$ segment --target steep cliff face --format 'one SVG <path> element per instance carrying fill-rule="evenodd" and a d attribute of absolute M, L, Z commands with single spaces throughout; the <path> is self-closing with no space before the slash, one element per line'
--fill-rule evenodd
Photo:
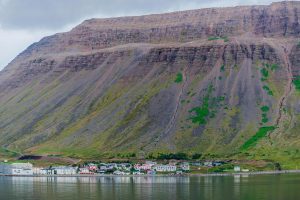
<path fill-rule="evenodd" d="M 286 2 L 274 3 L 269 6 L 247 6 L 228 8 L 215 8 L 187 11 L 178 12 L 137 17 L 130 17 L 103 19 L 95 19 L 87 20 L 67 33 L 62 33 L 47 37 L 27 49 L 26 54 L 35 53 L 51 53 L 90 51 L 97 49 L 101 49 L 118 45 L 132 43 L 142 43 L 185 42 L 194 41 L 200 39 L 206 39 L 211 36 L 234 36 L 244 34 L 265 37 L 275 37 L 290 36 L 299 37 L 300 31 L 299 19 L 300 11 L 300 7 L 298 1 Z"/>
<path fill-rule="evenodd" d="M 293 82 L 299 76 L 299 49 L 298 40 L 300 29 L 298 16 L 300 7 L 300 2 L 283 2 L 265 6 L 205 9 L 150 16 L 87 20 L 69 32 L 48 37 L 32 45 L 7 66 L 0 74 L 0 143 L 4 148 L 33 153 L 59 154 L 82 157 L 94 157 L 127 152 L 197 152 L 227 155 L 245 153 L 260 157 L 271 156 L 261 152 L 262 146 L 272 152 L 292 151 L 299 147 L 299 137 L 296 133 L 300 104 Z M 294 145 L 292 149 L 284 148 L 292 140 Z"/>

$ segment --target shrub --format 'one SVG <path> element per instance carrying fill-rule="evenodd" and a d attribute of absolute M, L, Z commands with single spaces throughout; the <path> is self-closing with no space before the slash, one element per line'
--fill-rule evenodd
<path fill-rule="evenodd" d="M 227 36 L 220 37 L 216 36 L 212 36 L 208 38 L 208 41 L 218 40 L 221 39 L 225 42 L 228 42 L 229 40 Z"/>
<path fill-rule="evenodd" d="M 269 73 L 267 69 L 263 68 L 262 67 L 261 72 L 262 76 L 265 78 L 267 78 L 269 75 Z"/>
<path fill-rule="evenodd" d="M 222 65 L 220 68 L 220 72 L 224 72 L 225 70 L 225 65 Z"/>
<path fill-rule="evenodd" d="M 168 154 L 160 153 L 158 154 L 157 159 L 164 160 L 176 159 L 177 160 L 186 160 L 188 159 L 188 155 L 185 153 L 180 152 L 178 153 L 168 153 L 170 154 L 166 153 Z"/>
<path fill-rule="evenodd" d="M 209 41 L 216 40 L 220 39 L 220 37 L 212 36 L 213 37 L 209 37 L 208 40 Z"/>
<path fill-rule="evenodd" d="M 192 159 L 200 159 L 202 156 L 202 154 L 198 153 L 196 153 L 192 155 Z"/>
<path fill-rule="evenodd" d="M 270 88 L 266 85 L 264 85 L 263 88 L 267 93 L 268 95 L 273 96 L 273 93 Z"/>
<path fill-rule="evenodd" d="M 300 76 L 296 76 L 293 81 L 293 82 L 295 86 L 296 90 L 300 91 Z"/>
<path fill-rule="evenodd" d="M 233 168 L 235 167 L 231 164 L 225 164 L 223 165 L 214 167 L 209 169 L 208 171 L 211 173 L 220 173 L 226 171 L 235 169 Z"/>
<path fill-rule="evenodd" d="M 267 106 L 262 106 L 261 109 L 262 112 L 268 112 L 269 111 L 269 107 Z"/>
<path fill-rule="evenodd" d="M 182 73 L 178 73 L 176 76 L 175 83 L 181 83 L 183 81 L 183 77 Z"/>
<path fill-rule="evenodd" d="M 267 123 L 268 121 L 267 115 L 268 114 L 264 113 L 262 115 L 262 123 Z"/>

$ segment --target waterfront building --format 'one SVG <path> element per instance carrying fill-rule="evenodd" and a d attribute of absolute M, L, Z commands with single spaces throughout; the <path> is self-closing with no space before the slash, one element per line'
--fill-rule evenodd
<path fill-rule="evenodd" d="M 240 172 L 241 170 L 240 166 L 234 166 L 234 171 L 236 172 Z"/>
<path fill-rule="evenodd" d="M 180 168 L 184 171 L 189 171 L 190 170 L 190 166 L 188 162 L 185 162 L 180 164 Z"/>
<path fill-rule="evenodd" d="M 89 168 L 79 168 L 79 173 L 82 174 L 93 174 L 95 173 L 91 172 Z"/>
<path fill-rule="evenodd" d="M 176 165 L 156 165 L 152 168 L 156 171 L 159 172 L 175 172 L 177 168 Z"/>
<path fill-rule="evenodd" d="M 151 164 L 135 164 L 134 167 L 134 169 L 140 171 L 141 170 L 146 171 L 151 170 L 153 165 Z"/>
<path fill-rule="evenodd" d="M 0 174 L 13 175 L 33 175 L 33 165 L 30 163 L 11 163 L 13 164 L 5 163 L 1 163 L 0 166 Z"/>
<path fill-rule="evenodd" d="M 34 167 L 33 169 L 33 173 L 34 175 L 38 175 L 42 174 L 41 170 L 42 172 L 42 168 Z"/>
<path fill-rule="evenodd" d="M 59 167 L 53 167 L 54 170 L 54 174 L 61 175 L 72 175 L 77 174 L 77 168 L 73 167 L 61 166 L 57 166 Z"/>

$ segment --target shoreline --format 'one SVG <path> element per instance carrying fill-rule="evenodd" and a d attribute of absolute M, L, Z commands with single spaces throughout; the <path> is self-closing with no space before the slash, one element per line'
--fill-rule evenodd
<path fill-rule="evenodd" d="M 84 174 L 64 175 L 16 175 L 4 174 L 0 174 L 0 177 L 79 177 L 77 178 L 84 177 L 200 177 L 221 176 L 240 176 L 259 175 L 263 175 L 290 174 L 300 174 L 300 170 L 282 170 L 280 171 L 266 171 L 246 172 L 225 173 L 208 173 L 200 174 L 202 173 L 196 174 L 192 174 L 172 175 L 166 174 L 146 175 L 148 174 L 142 175 L 123 175 L 103 174 Z"/>

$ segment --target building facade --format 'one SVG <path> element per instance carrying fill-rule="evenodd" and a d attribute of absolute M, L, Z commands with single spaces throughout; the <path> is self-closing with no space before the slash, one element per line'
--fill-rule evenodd
<path fill-rule="evenodd" d="M 175 165 L 156 165 L 152 168 L 156 171 L 159 172 L 175 172 L 177 168 Z"/>
<path fill-rule="evenodd" d="M 1 163 L 0 166 L 0 174 L 11 175 L 33 175 L 33 165 L 29 163 L 14 163 L 10 164 L 6 163 Z"/>

